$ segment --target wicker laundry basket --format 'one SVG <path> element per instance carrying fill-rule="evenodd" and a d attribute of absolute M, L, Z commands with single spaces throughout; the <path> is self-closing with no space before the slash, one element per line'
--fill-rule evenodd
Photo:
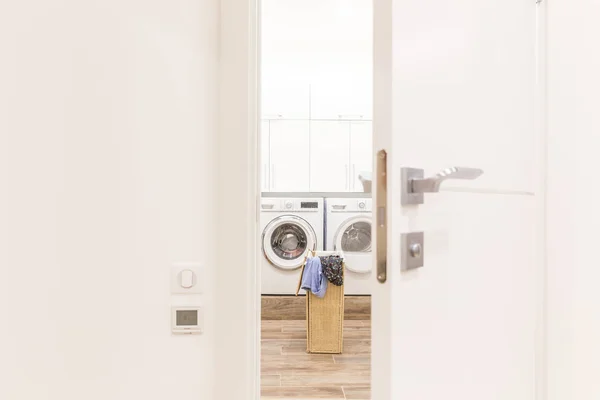
<path fill-rule="evenodd" d="M 308 291 L 306 297 L 307 339 L 307 353 L 341 354 L 343 350 L 344 297 L 344 286 L 339 286 L 329 283 L 324 298 L 319 298 Z"/>

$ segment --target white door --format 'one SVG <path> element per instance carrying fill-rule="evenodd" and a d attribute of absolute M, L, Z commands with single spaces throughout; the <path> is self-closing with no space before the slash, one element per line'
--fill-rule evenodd
<path fill-rule="evenodd" d="M 363 192 L 363 187 L 359 177 L 360 173 L 372 172 L 373 159 L 372 152 L 372 145 L 373 141 L 372 130 L 372 121 L 365 121 L 363 122 L 351 122 L 350 127 L 350 176 L 351 184 L 350 191 Z"/>
<path fill-rule="evenodd" d="M 349 175 L 350 166 L 349 159 L 349 152 L 350 134 L 348 122 L 326 121 L 311 121 L 310 144 L 310 191 L 315 192 L 337 192 L 348 191 L 350 186 Z"/>
<path fill-rule="evenodd" d="M 271 179 L 270 191 L 277 192 L 304 192 L 309 190 L 309 122 L 304 120 L 271 120 L 270 125 L 270 181 Z"/>
<path fill-rule="evenodd" d="M 536 131 L 536 0 L 375 0 L 374 151 L 387 150 L 387 195 L 376 193 L 376 208 L 387 199 L 387 211 L 381 215 L 387 226 L 376 230 L 376 247 L 384 244 L 382 231 L 387 233 L 387 248 L 377 259 L 382 265 L 387 255 L 387 281 L 375 284 L 373 303 L 373 399 L 535 400 L 536 396 L 537 348 L 540 269 L 536 253 L 540 243 L 536 231 L 539 197 L 537 161 L 542 150 Z M 455 166 L 481 168 L 485 173 L 476 180 L 451 179 L 441 185 L 441 192 L 424 194 L 424 204 L 401 206 L 401 167 L 423 168 L 426 176 L 432 176 L 444 168 Z M 424 231 L 424 267 L 405 271 L 409 264 L 401 260 L 401 234 Z M 376 192 L 382 185 L 375 177 Z"/>

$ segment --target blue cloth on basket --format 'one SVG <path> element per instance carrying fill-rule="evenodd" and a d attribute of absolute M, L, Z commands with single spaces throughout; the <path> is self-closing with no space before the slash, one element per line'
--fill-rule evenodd
<path fill-rule="evenodd" d="M 320 257 L 311 257 L 307 259 L 302 278 L 301 288 L 311 292 L 319 298 L 324 298 L 327 288 L 328 281 L 323 272 Z"/>

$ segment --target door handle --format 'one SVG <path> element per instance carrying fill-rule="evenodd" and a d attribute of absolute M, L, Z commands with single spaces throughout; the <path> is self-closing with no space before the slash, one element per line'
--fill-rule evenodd
<path fill-rule="evenodd" d="M 357 114 L 338 114 L 338 119 L 363 119 L 363 115 Z"/>
<path fill-rule="evenodd" d="M 439 192 L 441 184 L 447 180 L 452 179 L 474 180 L 483 174 L 483 170 L 477 168 L 451 167 L 443 170 L 432 177 L 424 178 L 424 169 L 402 168 L 401 172 L 402 180 L 401 205 L 424 204 L 424 193 L 434 193 Z"/>
<path fill-rule="evenodd" d="M 263 165 L 263 172 L 262 185 L 263 191 L 268 191 L 269 182 L 268 179 L 268 168 L 266 163 L 264 164 Z"/>
<path fill-rule="evenodd" d="M 271 164 L 271 168 L 270 175 L 271 185 L 270 189 L 271 191 L 275 190 L 275 165 L 273 164 Z"/>
<path fill-rule="evenodd" d="M 345 168 L 345 190 L 348 191 L 349 191 L 349 173 L 348 166 L 346 163 Z"/>
<path fill-rule="evenodd" d="M 376 211 L 376 264 L 377 280 L 381 283 L 385 283 L 387 279 L 387 154 L 385 150 L 381 150 L 377 153 L 376 168 Z"/>

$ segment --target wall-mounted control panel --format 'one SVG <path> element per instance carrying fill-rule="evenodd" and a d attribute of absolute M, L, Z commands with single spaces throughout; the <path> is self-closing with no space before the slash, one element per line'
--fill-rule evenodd
<path fill-rule="evenodd" d="M 172 306 L 172 332 L 175 334 L 199 334 L 203 332 L 204 326 L 204 315 L 203 308 L 198 306 Z"/>

